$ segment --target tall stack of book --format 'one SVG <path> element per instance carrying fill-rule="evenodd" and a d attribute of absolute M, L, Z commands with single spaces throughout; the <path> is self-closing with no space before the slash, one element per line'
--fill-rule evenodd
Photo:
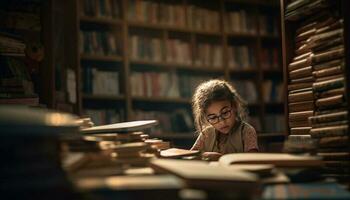
<path fill-rule="evenodd" d="M 304 66 L 295 70 L 290 73 L 291 78 L 301 74 L 312 75 L 313 82 L 311 88 L 313 90 L 307 89 L 311 102 L 313 93 L 314 108 L 310 107 L 310 111 L 298 112 L 308 118 L 311 137 L 318 140 L 318 155 L 323 156 L 325 165 L 325 176 L 337 178 L 346 181 L 349 177 L 350 173 L 349 168 L 350 164 L 349 160 L 350 154 L 348 146 L 349 142 L 348 129 L 348 105 L 346 99 L 346 82 L 345 67 L 344 40 L 343 20 L 339 13 L 341 5 L 339 1 L 330 1 L 322 0 L 309 3 L 306 1 L 295 1 L 287 5 L 286 19 L 294 20 L 306 16 L 293 14 L 294 13 L 307 13 L 312 20 L 306 25 L 299 29 L 298 36 L 308 36 L 308 40 L 297 49 L 305 53 L 311 52 L 304 59 L 290 64 L 294 67 L 296 63 L 307 63 L 313 67 Z M 289 113 L 290 119 L 299 116 L 294 113 Z M 289 8 L 295 8 L 289 12 Z M 309 81 L 307 86 L 309 89 Z"/>
<path fill-rule="evenodd" d="M 2 137 L 0 144 L 0 150 L 2 153 L 2 158 L 7 162 L 1 162 L 0 167 L 2 180 L 6 180 L 6 184 L 2 184 L 1 188 L 3 195 L 13 199 L 21 199 L 25 198 L 34 199 L 80 199 L 76 195 L 71 184 L 61 166 L 61 156 L 60 152 L 61 148 L 61 136 L 71 136 L 78 133 L 78 127 L 74 123 L 75 117 L 57 112 L 52 112 L 36 109 L 31 109 L 23 107 L 16 107 L 0 106 L 0 130 Z"/>
<path fill-rule="evenodd" d="M 289 122 L 290 131 L 293 136 L 295 134 L 300 135 L 309 134 L 311 127 L 308 120 L 308 117 L 312 116 L 314 107 L 313 99 L 313 95 L 312 84 L 315 81 L 312 75 L 314 62 L 312 62 L 313 55 L 314 55 L 310 46 L 310 38 L 317 33 L 315 27 L 316 22 L 310 22 L 304 24 L 297 28 L 296 32 L 295 45 L 295 56 L 291 62 L 288 67 L 289 76 L 288 85 L 288 92 Z"/>

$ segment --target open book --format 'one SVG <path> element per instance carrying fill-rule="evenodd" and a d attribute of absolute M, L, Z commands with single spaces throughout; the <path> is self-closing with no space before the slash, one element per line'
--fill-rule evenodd
<path fill-rule="evenodd" d="M 192 156 L 199 155 L 200 152 L 197 150 L 190 150 L 175 148 L 171 148 L 166 150 L 161 151 L 160 156 L 164 158 L 178 158 L 186 156 Z"/>
<path fill-rule="evenodd" d="M 106 125 L 96 126 L 89 128 L 82 129 L 81 132 L 85 134 L 90 134 L 109 133 L 125 133 L 143 130 L 149 128 L 150 128 L 158 124 L 158 120 L 143 120 L 141 121 L 134 121 L 118 123 Z"/>
<path fill-rule="evenodd" d="M 223 189 L 239 191 L 243 192 L 244 191 L 248 193 L 257 189 L 258 183 L 258 178 L 255 174 L 240 170 L 234 170 L 230 169 L 220 166 L 213 166 L 204 161 L 183 160 L 169 159 L 156 159 L 151 161 L 150 165 L 155 171 L 171 173 L 184 179 L 187 185 L 192 188 L 209 189 L 211 190 L 216 189 L 225 190 Z"/>
<path fill-rule="evenodd" d="M 228 154 L 224 155 L 219 159 L 219 163 L 223 165 L 242 164 L 271 164 L 277 167 L 319 167 L 323 165 L 322 158 L 317 156 L 301 155 L 295 155 L 283 153 L 237 153 L 233 154 Z"/>

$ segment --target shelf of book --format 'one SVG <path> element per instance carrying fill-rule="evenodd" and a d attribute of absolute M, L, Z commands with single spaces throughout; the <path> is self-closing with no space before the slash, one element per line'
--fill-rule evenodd
<path fill-rule="evenodd" d="M 268 14 L 256 12 L 245 12 L 249 16 L 245 21 L 256 24 L 254 31 L 248 30 L 249 26 L 245 24 L 246 30 L 235 30 L 234 26 L 226 30 L 225 21 L 229 19 L 227 14 L 234 13 L 231 8 L 243 3 L 248 10 L 260 10 L 260 4 L 269 9 L 275 5 L 258 1 L 230 1 L 222 0 L 205 4 L 199 1 L 195 2 L 183 0 L 182 1 L 156 2 L 160 7 L 165 6 L 174 14 L 174 21 L 166 17 L 156 18 L 154 17 L 168 14 L 156 9 L 144 9 L 145 12 L 137 13 L 137 9 L 132 9 L 139 6 L 145 8 L 156 1 L 145 2 L 145 0 L 133 1 L 120 1 L 120 11 L 117 17 L 112 17 L 107 13 L 91 12 L 91 7 L 88 16 L 81 13 L 84 8 L 77 4 L 77 18 L 80 23 L 77 27 L 78 36 L 81 29 L 86 38 L 99 33 L 98 27 L 105 31 L 110 30 L 112 34 L 121 33 L 115 37 L 116 44 L 120 46 L 119 56 L 99 56 L 81 52 L 79 68 L 84 72 L 85 64 L 90 62 L 97 67 L 105 67 L 101 63 L 122 66 L 118 72 L 120 90 L 126 95 L 122 97 L 99 96 L 83 94 L 81 99 L 100 100 L 109 100 L 119 102 L 125 102 L 126 107 L 125 112 L 126 120 L 133 120 L 135 109 L 142 109 L 142 106 L 161 104 L 177 104 L 181 107 L 189 108 L 191 94 L 197 84 L 204 80 L 217 77 L 240 82 L 241 79 L 254 80 L 254 95 L 248 94 L 244 96 L 250 102 L 260 102 L 262 93 L 260 83 L 269 78 L 279 77 L 282 72 L 271 68 L 277 63 L 267 63 L 271 60 L 268 53 L 259 55 L 264 46 L 260 45 L 261 39 L 266 44 L 279 47 L 277 37 L 265 26 L 267 21 L 262 25 L 257 21 L 251 20 Z M 167 90 L 170 88 L 161 88 L 175 83 L 179 85 L 176 92 L 185 98 L 157 97 L 159 92 L 154 92 L 154 87 L 158 87 L 159 91 Z M 263 103 L 249 103 L 249 111 L 262 123 L 265 116 Z M 201 16 L 192 15 L 190 11 L 203 12 Z M 140 80 L 147 81 L 146 90 Z M 260 32 L 258 27 L 264 28 L 265 32 Z M 240 69 L 244 66 L 250 66 L 250 69 Z M 269 77 L 263 77 L 263 73 L 268 73 Z M 102 14 L 109 17 L 97 17 Z M 259 62 L 264 62 L 265 66 L 260 65 Z M 91 50 L 91 45 L 85 48 Z M 153 82 L 161 83 L 155 86 Z M 246 55 L 241 57 L 242 51 Z M 176 16 L 181 12 L 182 16 Z M 266 68 L 266 72 L 262 70 Z"/>
<path fill-rule="evenodd" d="M 105 95 L 89 94 L 83 94 L 82 97 L 83 99 L 90 100 L 101 100 L 106 101 L 104 100 L 113 101 L 123 101 L 125 100 L 125 96 L 121 95 Z"/>
<path fill-rule="evenodd" d="M 226 33 L 227 37 L 232 38 L 245 38 L 255 40 L 257 40 L 259 36 L 258 34 L 242 33 Z"/>
<path fill-rule="evenodd" d="M 122 20 L 118 19 L 106 18 L 98 17 L 84 16 L 80 16 L 80 22 L 83 23 L 92 23 L 99 24 L 116 25 L 120 25 L 124 22 Z"/>
<path fill-rule="evenodd" d="M 190 100 L 185 98 L 181 98 L 167 97 L 141 97 L 133 96 L 132 99 L 134 101 L 140 101 L 152 103 L 174 103 L 189 104 L 190 102 Z"/>
<path fill-rule="evenodd" d="M 99 61 L 114 62 L 121 62 L 123 61 L 123 57 L 114 55 L 104 55 L 88 54 L 81 54 L 80 56 L 81 60 Z"/>
<path fill-rule="evenodd" d="M 192 71 L 205 72 L 224 73 L 224 68 L 222 67 L 205 66 L 201 65 L 184 64 L 173 62 L 159 62 L 147 60 L 130 60 L 130 65 L 141 65 L 150 66 L 155 68 L 156 67 L 159 69 L 167 69 L 167 70 L 171 69 L 175 69 Z"/>
<path fill-rule="evenodd" d="M 255 69 L 251 67 L 247 67 L 249 68 L 241 69 L 230 69 L 229 71 L 230 73 L 234 73 L 241 74 L 241 73 L 248 74 L 257 74 L 259 72 L 258 69 Z"/>

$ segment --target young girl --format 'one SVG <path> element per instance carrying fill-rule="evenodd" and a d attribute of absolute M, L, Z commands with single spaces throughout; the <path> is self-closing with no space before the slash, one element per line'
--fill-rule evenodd
<path fill-rule="evenodd" d="M 223 80 L 214 79 L 203 83 L 197 87 L 192 99 L 192 105 L 196 129 L 200 133 L 196 141 L 191 150 L 199 150 L 203 152 L 202 157 L 207 160 L 217 160 L 222 154 L 245 152 L 258 152 L 257 136 L 254 128 L 246 122 L 245 123 L 246 111 L 245 104 L 240 96 L 231 84 Z"/>

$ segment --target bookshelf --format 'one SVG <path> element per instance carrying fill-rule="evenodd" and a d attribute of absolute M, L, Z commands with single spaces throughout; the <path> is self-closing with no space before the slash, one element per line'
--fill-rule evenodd
<path fill-rule="evenodd" d="M 127 0 L 117 1 L 111 0 L 106 10 L 102 10 L 94 1 L 76 0 L 74 5 L 76 26 L 75 30 L 78 43 L 76 45 L 78 54 L 76 58 L 78 80 L 80 80 L 78 92 L 78 114 L 85 115 L 85 110 L 91 107 L 95 109 L 123 109 L 124 120 L 131 120 L 138 119 L 138 111 L 145 111 L 147 115 L 153 116 L 165 112 L 171 115 L 180 111 L 186 110 L 185 118 L 191 117 L 190 98 L 195 86 L 202 81 L 211 78 L 222 78 L 232 81 L 246 80 L 248 87 L 255 87 L 254 101 L 249 102 L 249 109 L 260 135 L 266 133 L 265 117 L 275 113 L 280 119 L 284 112 L 284 108 L 281 109 L 282 102 L 264 102 L 264 96 L 276 89 L 264 89 L 264 81 L 273 80 L 281 80 L 282 72 L 281 61 L 278 54 L 280 47 L 278 1 L 238 1 L 222 0 L 213 2 L 209 1 L 184 0 L 178 1 L 137 1 Z M 119 93 L 112 95 L 96 95 L 93 91 L 84 89 L 89 68 L 118 72 Z M 80 48 L 90 49 L 82 44 L 83 38 L 90 34 L 83 31 L 96 35 L 102 31 L 113 33 L 116 46 L 116 54 L 110 55 L 81 51 Z M 175 140 L 186 139 L 190 143 L 196 138 L 188 135 L 194 129 L 190 129 L 180 133 L 173 131 L 164 131 L 168 139 Z M 234 28 L 235 21 L 247 16 L 246 23 L 241 25 L 240 29 Z M 280 136 L 284 135 L 282 130 L 272 130 L 273 134 L 266 134 L 264 138 Z M 273 26 L 266 27 L 266 22 L 272 18 Z M 229 22 L 231 29 L 224 29 Z M 237 55 L 245 55 L 244 60 Z M 99 40 L 98 37 L 89 41 Z M 247 86 L 242 86 L 242 91 Z M 251 96 L 248 92 L 247 97 Z"/>
<path fill-rule="evenodd" d="M 308 136 L 316 140 L 318 145 L 316 151 L 317 155 L 324 156 L 325 168 L 323 172 L 323 176 L 334 178 L 341 182 L 349 184 L 349 135 L 348 131 L 349 123 L 349 55 L 349 31 L 350 27 L 348 14 L 349 10 L 349 2 L 344 0 L 312 2 L 297 2 L 306 4 L 297 8 L 297 3 L 292 4 L 291 1 L 281 0 L 281 10 L 283 66 L 283 77 L 285 89 L 285 104 L 286 116 L 285 120 L 288 134 L 300 138 Z M 345 161 L 335 155 L 345 155 Z M 308 8 L 309 3 L 316 4 Z M 328 43 L 330 39 L 333 43 Z"/>

